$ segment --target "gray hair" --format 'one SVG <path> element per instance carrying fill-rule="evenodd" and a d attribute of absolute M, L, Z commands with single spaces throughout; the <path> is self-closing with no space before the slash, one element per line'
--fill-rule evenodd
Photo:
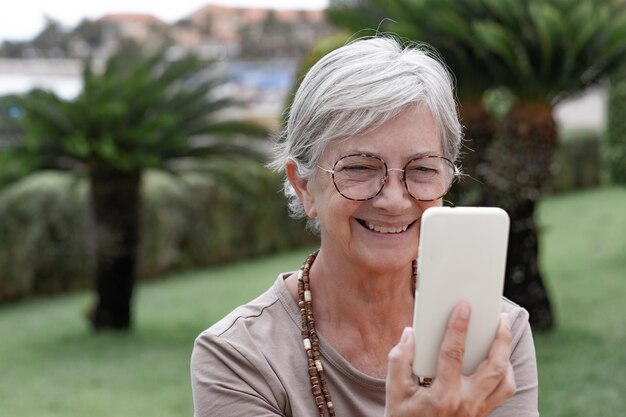
<path fill-rule="evenodd" d="M 439 128 L 444 156 L 454 162 L 458 157 L 462 136 L 451 76 L 434 51 L 425 45 L 415 44 L 404 46 L 395 38 L 390 36 L 379 36 L 354 41 L 333 51 L 322 58 L 308 71 L 295 95 L 285 128 L 275 144 L 275 156 L 269 167 L 282 172 L 288 159 L 294 160 L 300 177 L 311 179 L 320 156 L 330 142 L 347 138 L 373 130 L 396 116 L 406 108 L 423 104 L 429 108 Z M 306 213 L 289 181 L 285 178 L 284 191 L 288 201 L 290 214 L 294 218 L 306 218 Z M 319 230 L 319 220 L 309 219 L 308 228 L 315 232 Z"/>

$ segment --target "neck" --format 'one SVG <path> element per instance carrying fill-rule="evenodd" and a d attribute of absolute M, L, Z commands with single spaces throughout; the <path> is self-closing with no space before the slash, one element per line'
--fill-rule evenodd
<path fill-rule="evenodd" d="M 354 265 L 344 259 L 332 256 L 322 249 L 312 267 L 310 273 L 311 290 L 315 297 L 314 310 L 321 333 L 327 333 L 322 329 L 344 329 L 348 328 L 361 334 L 362 338 L 386 336 L 395 340 L 403 327 L 411 324 L 413 307 L 413 266 L 408 264 L 396 270 L 374 271 Z"/>

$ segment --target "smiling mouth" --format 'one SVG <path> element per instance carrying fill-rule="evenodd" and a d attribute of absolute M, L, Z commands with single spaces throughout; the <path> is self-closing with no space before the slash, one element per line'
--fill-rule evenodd
<path fill-rule="evenodd" d="M 391 227 L 383 226 L 372 223 L 367 222 L 361 219 L 356 219 L 359 224 L 371 231 L 383 234 L 397 234 L 405 232 L 409 228 L 414 224 L 415 224 L 417 220 L 405 225 L 401 226 Z"/>

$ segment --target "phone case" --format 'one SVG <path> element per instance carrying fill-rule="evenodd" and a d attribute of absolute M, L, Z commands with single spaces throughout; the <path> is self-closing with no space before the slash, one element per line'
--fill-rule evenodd
<path fill-rule="evenodd" d="M 418 260 L 418 282 L 416 287 L 414 317 L 415 349 L 413 371 L 416 376 L 430 380 L 436 376 L 439 352 L 451 313 L 456 305 L 463 299 L 471 304 L 472 309 L 463 361 L 462 372 L 465 376 L 473 373 L 476 368 L 487 356 L 495 335 L 499 321 L 510 221 L 506 212 L 499 208 L 471 207 L 434 207 L 426 210 L 422 216 Z"/>

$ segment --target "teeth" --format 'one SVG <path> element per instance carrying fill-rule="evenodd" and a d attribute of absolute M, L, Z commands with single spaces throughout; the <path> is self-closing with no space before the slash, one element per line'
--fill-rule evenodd
<path fill-rule="evenodd" d="M 367 226 L 370 230 L 385 234 L 390 234 L 388 233 L 394 234 L 404 232 L 408 228 L 409 224 L 399 227 L 389 227 L 381 226 L 370 223 L 366 223 Z"/>

